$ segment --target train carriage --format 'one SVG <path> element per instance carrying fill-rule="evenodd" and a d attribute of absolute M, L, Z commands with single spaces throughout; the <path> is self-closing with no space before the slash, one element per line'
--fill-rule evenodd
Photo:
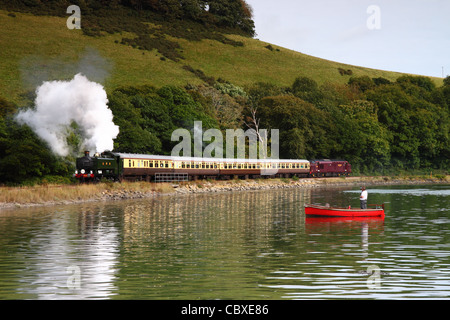
<path fill-rule="evenodd" d="M 351 166 L 348 161 L 342 160 L 336 160 L 323 159 L 319 160 L 310 160 L 310 176 L 315 177 L 325 177 L 348 176 L 351 172 Z"/>
<path fill-rule="evenodd" d="M 172 157 L 174 164 L 174 173 L 186 173 L 190 177 L 195 179 L 200 178 L 216 178 L 220 173 L 220 163 L 219 159 L 210 158 L 188 157 Z"/>
<path fill-rule="evenodd" d="M 141 180 L 150 181 L 154 177 L 156 173 L 174 173 L 174 163 L 172 157 L 168 156 L 135 154 L 123 153 L 111 153 L 119 158 L 119 166 L 121 169 L 121 179 L 130 180 Z"/>

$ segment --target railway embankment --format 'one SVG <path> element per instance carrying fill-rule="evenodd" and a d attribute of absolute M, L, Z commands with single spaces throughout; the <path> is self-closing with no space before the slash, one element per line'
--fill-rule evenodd
<path fill-rule="evenodd" d="M 166 196 L 228 192 L 243 192 L 253 190 L 265 190 L 287 188 L 314 188 L 337 187 L 352 187 L 382 185 L 410 185 L 433 184 L 450 184 L 450 176 L 427 177 L 421 176 L 409 176 L 407 177 L 353 177 L 331 178 L 285 179 L 225 180 L 226 181 L 203 180 L 175 183 L 154 183 L 142 182 L 106 183 L 71 185 L 49 185 L 29 187 L 0 187 L 0 209 L 6 209 L 36 206 L 59 205 L 106 201 L 113 201 L 150 198 L 161 196 Z"/>

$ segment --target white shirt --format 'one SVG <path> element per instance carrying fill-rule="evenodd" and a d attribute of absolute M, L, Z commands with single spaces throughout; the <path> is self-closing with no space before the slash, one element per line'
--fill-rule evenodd
<path fill-rule="evenodd" d="M 367 190 L 365 190 L 361 192 L 360 200 L 367 200 L 368 195 Z"/>

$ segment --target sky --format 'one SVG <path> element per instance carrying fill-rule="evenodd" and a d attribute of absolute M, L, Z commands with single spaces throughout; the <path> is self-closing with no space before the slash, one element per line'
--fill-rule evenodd
<path fill-rule="evenodd" d="M 280 0 L 245 0 L 253 8 L 253 20 L 255 21 L 256 39 L 317 57 L 358 66 L 391 71 L 437 77 L 450 75 L 450 0 Z"/>

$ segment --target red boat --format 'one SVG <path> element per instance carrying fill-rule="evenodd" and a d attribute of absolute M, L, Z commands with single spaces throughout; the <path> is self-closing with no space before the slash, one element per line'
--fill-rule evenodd
<path fill-rule="evenodd" d="M 384 218 L 385 214 L 384 213 L 384 205 L 371 205 L 376 207 L 374 208 L 362 209 L 342 208 L 338 208 L 326 206 L 307 204 L 305 207 L 305 215 L 316 216 L 341 217 L 380 217 Z"/>

